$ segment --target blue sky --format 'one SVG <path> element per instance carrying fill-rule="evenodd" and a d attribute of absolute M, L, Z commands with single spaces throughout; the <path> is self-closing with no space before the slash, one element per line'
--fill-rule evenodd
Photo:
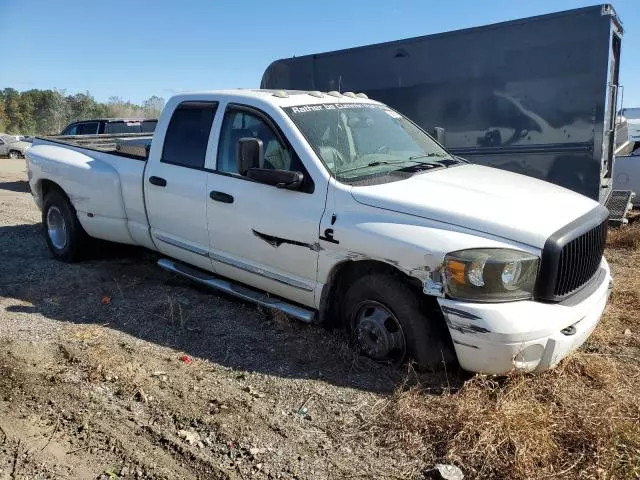
<path fill-rule="evenodd" d="M 13 87 L 19 90 L 57 87 L 71 93 L 88 91 L 103 102 L 113 95 L 138 102 L 153 95 L 168 97 L 181 91 L 239 87 L 257 87 L 266 66 L 274 59 L 380 42 L 480 25 L 590 5 L 595 1 L 573 0 L 448 0 L 340 1 L 306 2 L 302 0 L 274 2 L 254 1 L 176 0 L 172 1 L 112 0 L 100 1 L 0 0 L 0 44 L 4 47 L 0 68 L 0 88 Z M 618 0 L 613 4 L 625 26 L 621 71 L 626 106 L 640 106 L 640 0 Z"/>

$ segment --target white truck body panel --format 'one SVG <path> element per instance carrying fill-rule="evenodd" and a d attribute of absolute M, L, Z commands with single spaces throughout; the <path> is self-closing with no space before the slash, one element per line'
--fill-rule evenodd
<path fill-rule="evenodd" d="M 521 301 L 506 303 L 474 303 L 457 301 L 429 290 L 432 272 L 440 271 L 446 253 L 471 248 L 507 248 L 539 256 L 549 236 L 596 207 L 599 203 L 558 186 L 510 172 L 473 165 L 455 165 L 381 185 L 349 186 L 334 179 L 306 138 L 282 108 L 299 105 L 378 103 L 361 98 L 302 95 L 277 96 L 265 91 L 217 91 L 176 96 L 168 101 L 155 131 L 147 162 L 39 139 L 27 153 L 30 185 L 37 204 L 42 208 L 42 181 L 56 183 L 68 196 L 89 236 L 112 241 L 139 245 L 311 308 L 322 309 L 323 294 L 337 266 L 349 261 L 370 260 L 384 263 L 421 282 L 429 295 L 437 295 L 443 311 L 464 310 L 482 319 L 478 324 L 486 333 L 460 328 L 459 318 L 445 313 L 458 358 L 464 369 L 500 374 L 513 369 L 534 370 L 549 368 L 584 341 L 601 316 L 611 276 L 604 260 L 602 266 L 606 274 L 596 292 L 576 306 Z M 261 110 L 272 119 L 301 160 L 315 187 L 310 193 L 272 187 L 216 171 L 224 111 L 232 103 Z M 167 128 L 178 105 L 187 102 L 217 102 L 203 168 L 186 168 L 161 161 Z M 580 335 L 565 339 L 558 337 L 560 329 L 580 323 Z M 232 197 L 232 203 L 219 203 L 208 198 L 216 190 Z M 328 241 L 324 233 L 335 225 L 340 230 L 339 242 Z M 537 354 L 518 360 L 521 345 L 539 345 L 528 352 Z M 151 184 L 152 176 L 166 179 L 165 187 Z"/>
<path fill-rule="evenodd" d="M 366 187 L 353 188 L 352 192 L 355 199 L 361 203 L 466 227 L 481 232 L 490 231 L 498 236 L 541 248 L 551 234 L 566 224 L 568 217 L 577 218 L 596 207 L 598 202 L 579 195 L 567 195 L 568 190 L 547 182 L 532 182 L 530 177 L 479 165 L 462 165 L 458 167 L 433 172 L 428 175 L 415 176 L 405 181 Z M 518 201 L 525 196 L 529 196 L 536 201 Z"/>

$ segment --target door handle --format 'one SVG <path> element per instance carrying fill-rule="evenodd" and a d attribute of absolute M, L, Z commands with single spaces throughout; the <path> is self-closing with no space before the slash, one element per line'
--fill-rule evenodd
<path fill-rule="evenodd" d="M 155 176 L 151 176 L 150 178 L 149 176 L 149 182 L 154 185 L 162 187 L 164 187 L 167 185 L 167 181 L 163 178 Z"/>
<path fill-rule="evenodd" d="M 210 194 L 210 198 L 213 200 L 218 201 L 224 203 L 228 203 L 230 204 L 234 202 L 234 197 L 231 195 L 222 192 L 216 191 L 211 191 Z"/>

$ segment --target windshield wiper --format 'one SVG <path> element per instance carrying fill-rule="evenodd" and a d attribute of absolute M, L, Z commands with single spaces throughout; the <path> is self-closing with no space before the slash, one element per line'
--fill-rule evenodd
<path fill-rule="evenodd" d="M 444 165 L 438 161 L 429 162 L 419 161 L 415 159 L 425 157 L 431 155 L 425 155 L 421 156 L 411 157 L 407 160 L 391 161 L 374 161 L 367 164 L 357 166 L 349 168 L 342 170 L 336 171 L 336 174 L 340 174 L 344 173 L 381 165 L 390 165 L 401 164 L 405 163 L 410 162 L 418 164 L 429 165 L 435 167 L 440 167 Z"/>
<path fill-rule="evenodd" d="M 466 163 L 454 157 L 447 154 L 445 154 L 433 152 L 409 157 L 411 160 L 416 159 L 428 157 L 439 157 L 443 159 L 439 160 L 433 160 L 441 165 L 443 165 L 447 168 L 453 164 L 462 163 Z"/>

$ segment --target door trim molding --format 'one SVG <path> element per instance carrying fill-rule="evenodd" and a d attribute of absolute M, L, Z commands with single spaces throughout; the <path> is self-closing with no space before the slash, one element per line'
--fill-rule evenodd
<path fill-rule="evenodd" d="M 163 242 L 173 246 L 211 259 L 225 264 L 263 277 L 295 288 L 310 292 L 314 291 L 316 286 L 284 275 L 269 271 L 251 264 L 236 259 L 231 257 L 196 247 L 175 239 L 154 232 L 152 236 Z"/>
<path fill-rule="evenodd" d="M 288 285 L 292 287 L 311 292 L 314 291 L 314 285 L 283 275 L 263 269 L 251 264 L 246 263 L 231 257 L 217 253 L 209 252 L 209 256 L 212 260 L 220 262 L 234 267 L 269 279 L 281 283 Z"/>
<path fill-rule="evenodd" d="M 183 242 L 164 235 L 153 232 L 153 237 L 163 242 L 173 246 L 205 257 L 209 256 L 209 252 L 207 250 L 187 244 Z"/>

